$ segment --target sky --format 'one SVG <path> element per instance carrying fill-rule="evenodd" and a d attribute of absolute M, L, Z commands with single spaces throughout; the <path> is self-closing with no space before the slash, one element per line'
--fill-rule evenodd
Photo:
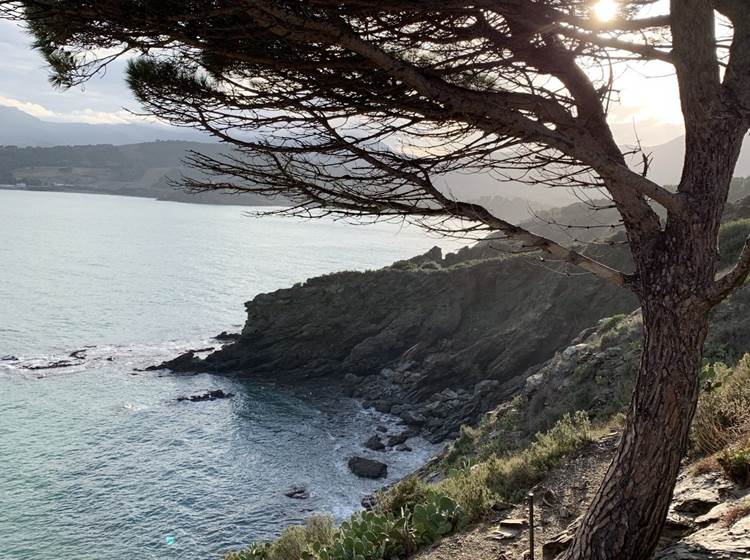
<path fill-rule="evenodd" d="M 43 120 L 91 123 L 95 124 L 135 122 L 139 119 L 126 110 L 138 111 L 140 107 L 124 83 L 124 61 L 118 61 L 110 66 L 106 75 L 95 78 L 82 87 L 61 91 L 52 87 L 47 80 L 48 73 L 41 56 L 31 49 L 29 36 L 16 23 L 0 20 L 0 105 L 16 107 Z M 682 134 L 683 128 L 677 97 L 676 81 L 671 68 L 662 63 L 652 63 L 647 66 L 630 65 L 618 68 L 616 83 L 621 91 L 617 102 L 610 112 L 610 121 L 617 140 L 624 144 L 632 144 L 637 135 L 643 145 L 652 146 L 667 142 Z"/>

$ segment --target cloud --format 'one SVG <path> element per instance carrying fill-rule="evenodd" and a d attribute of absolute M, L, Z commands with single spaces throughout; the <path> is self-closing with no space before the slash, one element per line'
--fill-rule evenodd
<path fill-rule="evenodd" d="M 0 105 L 12 106 L 41 119 L 51 121 L 120 124 L 145 121 L 131 114 L 123 108 L 138 109 L 137 104 L 124 82 L 124 60 L 114 62 L 105 74 L 96 77 L 82 87 L 62 91 L 51 86 L 48 80 L 49 73 L 40 54 L 32 49 L 30 36 L 16 23 L 0 20 L 0 77 Z"/>
<path fill-rule="evenodd" d="M 67 112 L 56 112 L 36 103 L 16 99 L 0 95 L 0 106 L 13 107 L 42 120 L 54 122 L 78 122 L 92 124 L 108 124 L 157 123 L 157 119 L 138 116 L 124 110 L 111 112 L 89 109 L 75 110 Z"/>

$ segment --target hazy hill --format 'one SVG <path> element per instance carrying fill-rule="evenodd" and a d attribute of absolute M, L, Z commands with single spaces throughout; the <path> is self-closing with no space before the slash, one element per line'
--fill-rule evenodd
<path fill-rule="evenodd" d="M 39 119 L 16 108 L 0 106 L 0 145 L 33 146 L 83 145 L 98 144 L 111 144 L 118 145 L 165 140 L 203 140 L 207 137 L 196 131 L 156 125 L 120 124 L 95 124 L 50 122 Z"/>
<path fill-rule="evenodd" d="M 132 124 L 118 125 L 100 125 L 46 122 L 14 108 L 0 107 L 0 184 L 24 182 L 35 188 L 132 195 L 216 203 L 257 203 L 258 197 L 239 197 L 213 193 L 190 197 L 167 186 L 162 179 L 165 175 L 179 176 L 184 170 L 181 161 L 186 150 L 190 149 L 212 154 L 226 148 L 220 144 L 203 142 L 206 137 L 195 131 L 165 127 Z M 530 186 L 516 182 L 501 182 L 488 174 L 472 174 L 455 172 L 437 181 L 440 187 L 460 199 L 480 201 L 499 216 L 514 222 L 526 221 L 533 215 L 557 206 L 564 206 L 577 201 L 568 190 Z M 649 177 L 662 184 L 674 184 L 679 181 L 684 153 L 684 136 L 645 150 L 653 156 Z M 750 148 L 745 146 L 735 173 L 737 177 L 750 175 Z M 592 232 L 568 232 L 578 239 L 591 236 Z"/>
<path fill-rule="evenodd" d="M 647 153 L 651 153 L 653 159 L 648 176 L 651 179 L 661 184 L 678 184 L 680 177 L 685 150 L 684 145 L 685 138 L 681 136 L 667 143 L 646 149 Z M 743 146 L 742 152 L 734 173 L 736 177 L 750 176 L 750 144 L 746 141 Z"/>
<path fill-rule="evenodd" d="M 249 194 L 237 195 L 225 193 L 212 193 L 190 194 L 172 186 L 167 179 L 195 172 L 184 166 L 183 159 L 188 151 L 193 150 L 212 155 L 218 154 L 226 148 L 221 144 L 177 141 L 159 141 L 119 146 L 103 145 L 40 147 L 26 147 L 6 146 L 0 147 L 0 184 L 12 185 L 21 183 L 29 190 L 48 190 L 62 192 L 76 192 L 146 197 L 167 200 L 221 204 L 263 205 L 273 203 L 267 199 Z"/>

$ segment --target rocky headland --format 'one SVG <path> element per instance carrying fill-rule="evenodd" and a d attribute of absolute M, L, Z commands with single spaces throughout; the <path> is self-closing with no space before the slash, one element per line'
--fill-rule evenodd
<path fill-rule="evenodd" d="M 333 390 L 361 399 L 365 405 L 399 417 L 434 443 L 456 435 L 462 424 L 475 424 L 484 413 L 537 383 L 543 392 L 565 390 L 546 373 L 564 363 L 580 370 L 583 362 L 594 360 L 593 370 L 607 373 L 621 385 L 617 397 L 628 400 L 630 377 L 619 375 L 626 368 L 632 369 L 639 355 L 637 331 L 629 342 L 583 356 L 586 339 L 607 323 L 611 326 L 637 309 L 636 297 L 565 264 L 547 261 L 540 253 L 515 253 L 518 248 L 500 240 L 489 240 L 444 256 L 438 246 L 424 254 L 375 271 L 336 273 L 314 278 L 286 289 L 259 295 L 246 303 L 247 319 L 242 332 L 234 336 L 222 332 L 224 347 L 203 357 L 192 351 L 157 366 L 178 373 L 211 372 L 291 386 Z M 711 359 L 750 348 L 750 335 L 744 321 L 750 304 L 750 290 L 743 288 L 717 309 L 707 351 Z M 747 204 L 739 203 L 728 208 L 728 223 L 722 234 L 723 258 L 728 264 L 741 245 L 749 229 Z M 623 268 L 629 267 L 625 247 L 616 243 L 592 249 L 600 259 Z M 567 390 L 550 400 L 561 402 L 579 398 Z M 612 402 L 609 395 L 600 395 L 604 402 Z M 595 384 L 585 390 L 595 393 Z"/>
<path fill-rule="evenodd" d="M 635 298 L 588 275 L 580 275 L 573 268 L 543 261 L 535 254 L 511 255 L 509 246 L 489 243 L 443 256 L 438 247 L 418 257 L 376 271 L 336 273 L 312 279 L 291 288 L 257 296 L 246 304 L 247 321 L 240 337 L 202 359 L 192 352 L 160 365 L 176 372 L 206 371 L 296 386 L 311 384 L 329 387 L 363 400 L 366 405 L 402 418 L 407 425 L 417 428 L 433 442 L 455 435 L 462 424 L 475 422 L 482 414 L 521 389 L 527 376 L 572 341 L 584 329 L 609 316 L 632 311 L 636 306 Z M 624 261 L 624 256 L 611 249 L 609 259 Z"/>

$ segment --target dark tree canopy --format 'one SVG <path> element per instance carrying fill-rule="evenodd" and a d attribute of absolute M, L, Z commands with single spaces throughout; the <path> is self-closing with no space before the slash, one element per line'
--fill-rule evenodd
<path fill-rule="evenodd" d="M 617 19 L 601 23 L 591 16 L 592 2 L 584 0 L 524 0 L 464 2 L 404 1 L 167 1 L 129 0 L 85 2 L 48 1 L 6 2 L 6 10 L 28 21 L 54 71 L 53 80 L 64 87 L 82 82 L 126 50 L 136 54 L 128 69 L 128 83 L 149 112 L 175 124 L 201 127 L 239 148 L 236 158 L 216 159 L 194 155 L 191 162 L 212 172 L 217 179 L 210 184 L 192 181 L 191 188 L 224 188 L 287 196 L 300 214 L 313 210 L 359 216 L 461 217 L 477 226 L 519 236 L 526 245 L 547 250 L 621 285 L 628 279 L 554 244 L 521 231 L 474 204 L 461 202 L 461 191 L 441 188 L 440 177 L 452 171 L 478 171 L 535 183 L 605 189 L 622 216 L 628 231 L 655 232 L 661 224 L 647 202 L 651 199 L 673 213 L 685 212 L 685 198 L 648 180 L 646 155 L 633 159 L 616 144 L 605 119 L 622 61 L 660 60 L 677 66 L 681 80 L 705 82 L 707 77 L 721 92 L 722 110 L 745 115 L 750 104 L 749 61 L 738 55 L 729 60 L 723 85 L 718 79 L 720 60 L 714 56 L 698 62 L 691 53 L 696 36 L 684 37 L 691 48 L 690 60 L 679 55 L 679 41 L 672 47 L 674 17 L 699 20 L 713 46 L 713 17 L 687 5 L 682 14 L 638 17 L 653 0 L 622 1 Z M 714 2 L 736 28 L 748 25 L 737 1 Z M 700 103 L 718 93 L 696 87 L 695 98 L 684 103 Z M 731 45 L 737 51 L 748 38 L 741 37 Z"/>

